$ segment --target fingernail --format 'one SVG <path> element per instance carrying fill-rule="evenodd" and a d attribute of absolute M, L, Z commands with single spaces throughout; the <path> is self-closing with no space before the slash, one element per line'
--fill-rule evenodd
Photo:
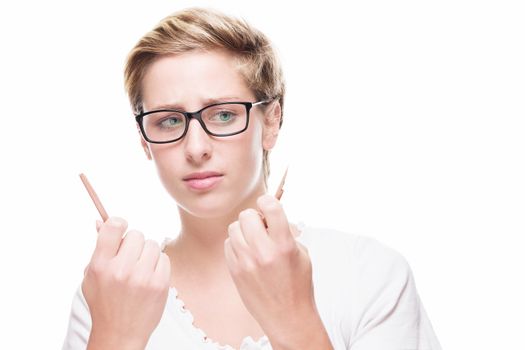
<path fill-rule="evenodd" d="M 124 219 L 117 217 L 111 217 L 107 220 L 107 224 L 111 225 L 109 226 L 118 227 L 125 226 L 126 222 Z"/>

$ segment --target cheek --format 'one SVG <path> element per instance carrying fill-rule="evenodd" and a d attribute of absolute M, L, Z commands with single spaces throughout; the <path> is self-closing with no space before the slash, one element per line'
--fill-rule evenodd
<path fill-rule="evenodd" d="M 182 170 L 180 166 L 184 160 L 180 157 L 183 157 L 182 152 L 177 150 L 173 149 L 173 145 L 166 144 L 168 145 L 155 145 L 150 148 L 151 152 L 152 159 L 154 162 L 157 169 L 158 174 L 165 185 L 168 185 L 167 180 L 174 177 L 179 177 L 179 174 L 176 174 L 177 169 Z"/>
<path fill-rule="evenodd" d="M 262 145 L 262 131 L 261 126 L 257 123 L 256 123 L 244 133 L 240 135 L 243 139 L 239 141 L 240 146 L 236 147 L 241 150 L 240 157 L 244 158 L 243 160 L 246 165 L 251 164 L 251 166 L 258 166 L 262 161 L 263 150 Z"/>
<path fill-rule="evenodd" d="M 261 169 L 262 165 L 262 149 L 255 144 L 251 143 L 252 144 L 244 144 L 245 149 L 237 156 L 235 160 L 231 159 L 237 164 L 231 164 L 238 168 L 239 173 L 243 176 L 248 177 L 252 177 L 256 175 Z"/>
<path fill-rule="evenodd" d="M 262 136 L 262 132 L 260 128 L 254 128 L 253 132 L 246 135 L 248 138 L 244 144 L 245 150 L 243 154 L 244 169 L 240 169 L 240 173 L 245 177 L 246 183 L 248 189 L 255 187 L 261 181 L 263 170 L 263 166 L 262 162 L 263 158 Z"/>

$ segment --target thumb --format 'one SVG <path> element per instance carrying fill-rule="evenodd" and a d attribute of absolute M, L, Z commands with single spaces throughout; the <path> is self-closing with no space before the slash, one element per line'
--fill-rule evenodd
<path fill-rule="evenodd" d="M 96 230 L 98 233 L 103 222 L 99 220 L 96 220 Z"/>
<path fill-rule="evenodd" d="M 301 233 L 301 231 L 296 224 L 292 223 L 289 223 L 290 232 L 291 232 L 294 238 L 297 238 Z"/>
<path fill-rule="evenodd" d="M 296 239 L 296 243 L 299 250 L 308 256 L 309 256 L 308 248 L 300 242 L 297 240 Z"/>

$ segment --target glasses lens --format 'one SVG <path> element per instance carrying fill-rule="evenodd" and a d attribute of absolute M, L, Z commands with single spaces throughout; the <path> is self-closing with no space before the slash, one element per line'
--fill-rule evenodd
<path fill-rule="evenodd" d="M 151 140 L 157 142 L 163 142 L 175 140 L 182 136 L 185 128 L 186 120 L 185 116 L 180 113 L 170 111 L 166 112 L 154 112 L 143 117 L 143 126 L 146 136 Z"/>
<path fill-rule="evenodd" d="M 239 132 L 245 129 L 247 125 L 247 113 L 245 105 L 241 104 L 229 103 L 231 104 L 222 104 L 208 107 L 201 112 L 202 119 L 209 132 L 216 135 L 226 135 Z"/>

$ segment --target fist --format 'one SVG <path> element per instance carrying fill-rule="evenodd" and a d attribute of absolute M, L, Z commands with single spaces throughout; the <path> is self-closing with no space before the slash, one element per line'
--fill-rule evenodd
<path fill-rule="evenodd" d="M 105 222 L 97 225 L 99 234 L 94 252 L 88 265 L 85 270 L 84 279 L 82 283 L 82 290 L 88 304 L 92 320 L 91 341 L 94 336 L 98 339 L 106 339 L 114 344 L 131 343 L 136 344 L 138 348 L 144 347 L 153 331 L 160 321 L 167 299 L 171 274 L 169 257 L 161 251 L 157 242 L 150 240 L 145 240 L 143 234 L 132 229 L 126 233 L 127 227 L 126 221 L 120 218 L 112 217 Z"/>
<path fill-rule="evenodd" d="M 316 310 L 312 280 L 312 268 L 310 259 L 306 248 L 294 239 L 294 235 L 281 204 L 275 197 L 265 195 L 258 198 L 257 203 L 259 211 L 248 209 L 241 212 L 238 220 L 230 225 L 228 231 L 229 236 L 224 243 L 225 256 L 232 278 L 243 301 L 248 310 L 269 336 L 281 333 L 285 333 L 304 321 L 304 315 L 316 314 Z M 297 316 L 297 320 L 292 319 Z"/>

